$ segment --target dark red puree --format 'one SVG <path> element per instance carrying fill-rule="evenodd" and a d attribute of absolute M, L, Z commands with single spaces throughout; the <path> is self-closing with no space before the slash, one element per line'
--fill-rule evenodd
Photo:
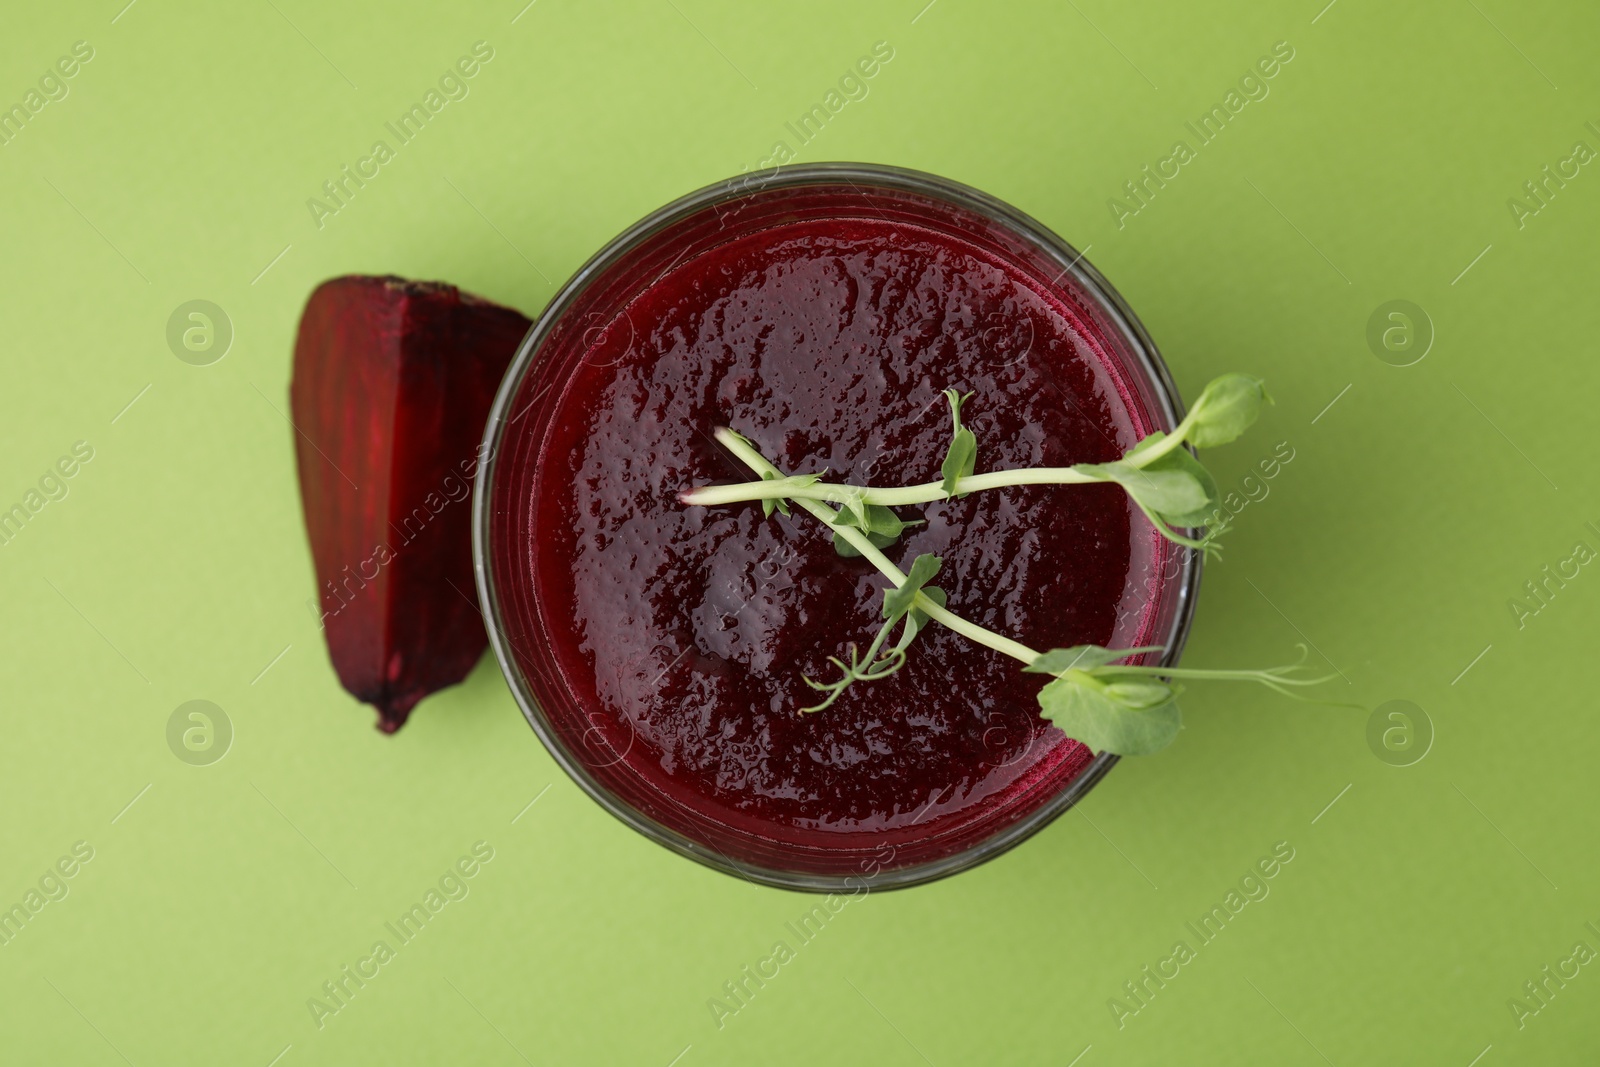
<path fill-rule="evenodd" d="M 732 425 L 786 472 L 828 471 L 828 479 L 890 486 L 938 479 L 951 428 L 944 387 L 974 392 L 963 413 L 979 442 L 977 470 L 1113 460 L 1152 428 L 1085 307 L 962 236 L 871 214 L 784 222 L 687 258 L 646 286 L 618 316 L 590 325 L 585 355 L 549 412 L 515 552 L 533 578 L 537 636 L 515 644 L 547 715 L 595 777 L 657 820 L 739 861 L 786 869 L 849 873 L 862 853 L 895 845 L 895 867 L 957 852 L 1039 807 L 1081 771 L 1092 755 L 1039 718 L 1035 695 L 1043 680 L 1013 661 L 937 625 L 927 628 L 898 675 L 853 687 L 824 713 L 800 715 L 817 697 L 801 677 L 836 678 L 828 659 L 873 640 L 887 581 L 863 560 L 838 557 L 825 527 L 802 511 L 764 519 L 759 503 L 686 508 L 679 490 L 755 477 L 711 440 L 714 427 Z M 1150 636 L 1164 547 L 1115 486 L 1012 488 L 901 510 L 902 518 L 926 518 L 888 552 L 903 567 L 924 551 L 944 558 L 937 580 L 957 614 L 1040 649 L 1083 643 L 1134 645 Z"/>

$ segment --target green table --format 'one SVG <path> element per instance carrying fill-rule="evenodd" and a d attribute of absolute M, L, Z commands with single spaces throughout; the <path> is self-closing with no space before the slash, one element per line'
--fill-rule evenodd
<path fill-rule="evenodd" d="M 6 1063 L 918 1064 L 1558 1064 L 1589 1062 L 1600 1040 L 1600 864 L 1593 845 L 1600 745 L 1587 671 L 1600 618 L 1600 482 L 1588 420 L 1600 379 L 1595 245 L 1600 219 L 1600 78 L 1593 57 L 1600 12 L 1576 1 L 1529 10 L 1503 0 L 1182 4 L 902 2 L 756 6 L 715 0 L 353 4 L 109 2 L 9 8 L 0 45 L 0 128 L 5 345 L 0 509 L 22 506 L 0 545 L 5 631 L 0 910 L 0 1025 Z M 345 271 L 442 278 L 533 314 L 604 240 L 668 198 L 766 161 L 880 161 L 946 174 L 1018 204 L 1086 251 L 1144 318 L 1186 391 L 1234 368 L 1264 374 L 1278 402 L 1248 439 L 1209 456 L 1239 510 L 1225 562 L 1208 571 L 1188 664 L 1280 663 L 1302 641 L 1342 677 L 1335 694 L 1380 713 L 1293 705 L 1251 687 L 1195 687 L 1180 742 L 1156 758 L 1125 762 L 1076 810 L 998 862 L 932 886 L 856 899 L 803 942 L 790 931 L 817 899 L 754 887 L 670 855 L 601 812 L 547 758 L 489 660 L 388 739 L 337 685 L 308 604 L 315 586 L 299 512 L 285 397 L 293 328 L 312 285 Z M 195 755 L 167 731 L 177 708 L 198 699 L 222 709 Z M 794 954 L 763 986 L 743 976 L 782 939 Z M 396 924 L 433 890 L 443 906 L 419 930 Z M 191 301 L 210 301 L 213 330 L 182 336 Z M 1280 450 L 1293 456 L 1266 480 L 1257 465 Z"/>

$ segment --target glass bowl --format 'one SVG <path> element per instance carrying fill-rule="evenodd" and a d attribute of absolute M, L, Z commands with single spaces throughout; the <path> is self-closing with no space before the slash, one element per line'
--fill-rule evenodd
<path fill-rule="evenodd" d="M 632 771 L 628 759 L 638 741 L 631 723 L 585 705 L 567 684 L 539 607 L 532 535 L 543 449 L 567 382 L 594 352 L 615 350 L 618 330 L 645 332 L 624 313 L 633 298 L 669 272 L 724 244 L 803 219 L 876 218 L 951 234 L 1006 263 L 1031 287 L 1068 307 L 1091 331 L 1129 412 L 1147 431 L 1172 429 L 1182 419 L 1181 399 L 1156 348 L 1131 310 L 1082 255 L 1035 220 L 990 196 L 938 176 L 884 166 L 840 163 L 786 167 L 743 175 L 696 191 L 653 212 L 604 246 L 557 294 L 526 336 L 500 388 L 486 428 L 474 494 L 473 534 L 476 580 L 491 645 L 526 720 L 564 770 L 604 808 L 645 836 L 701 863 L 758 883 L 798 890 L 854 893 L 921 883 L 969 868 L 1023 841 L 1072 806 L 1116 764 L 1117 756 L 1081 754 L 1058 765 L 1025 794 L 955 830 L 920 835 L 914 827 L 825 846 L 787 840 L 755 823 L 711 817 L 674 798 Z M 1118 643 L 1163 645 L 1164 657 L 1143 661 L 1175 664 L 1187 635 L 1202 567 L 1199 554 L 1159 538 L 1134 512 L 1130 520 L 1150 544 L 1138 639 Z"/>

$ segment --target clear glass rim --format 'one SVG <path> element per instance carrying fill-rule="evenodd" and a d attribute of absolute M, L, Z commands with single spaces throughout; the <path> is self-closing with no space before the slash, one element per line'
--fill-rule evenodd
<path fill-rule="evenodd" d="M 501 606 L 492 571 L 489 538 L 497 464 L 511 403 L 553 328 L 599 276 L 661 230 L 717 204 L 768 190 L 845 183 L 905 191 L 954 204 L 1007 229 L 1063 268 L 1056 284 L 1070 274 L 1124 337 L 1140 371 L 1153 385 L 1161 415 L 1174 427 L 1184 415 L 1181 397 L 1152 339 L 1120 295 L 1074 247 L 1041 223 L 1005 202 L 965 185 L 933 174 L 879 164 L 832 162 L 770 168 L 719 181 L 674 200 L 642 218 L 596 252 L 554 296 L 522 341 L 496 395 L 486 425 L 473 492 L 472 531 L 475 580 L 491 648 L 524 717 L 556 762 L 588 795 L 625 824 L 664 847 L 717 870 L 774 888 L 825 893 L 880 891 L 927 883 L 976 866 L 1022 843 L 1071 808 L 1110 771 L 1120 757 L 1105 752 L 1096 756 L 1062 790 L 1032 813 L 959 852 L 921 864 L 868 874 L 824 875 L 747 865 L 661 824 L 612 794 L 563 744 L 533 696 L 504 636 Z M 1177 664 L 1191 625 L 1202 569 L 1201 553 L 1190 550 L 1180 554 L 1182 572 L 1174 579 L 1175 610 L 1160 665 Z"/>

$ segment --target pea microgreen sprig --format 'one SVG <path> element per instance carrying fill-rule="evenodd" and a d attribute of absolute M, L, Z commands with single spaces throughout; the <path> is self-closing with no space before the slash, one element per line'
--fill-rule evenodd
<path fill-rule="evenodd" d="M 1216 481 L 1184 445 L 1206 448 L 1234 441 L 1258 417 L 1261 406 L 1270 401 L 1261 379 L 1242 374 L 1228 374 L 1211 381 L 1187 416 L 1170 435 L 1157 431 L 1142 439 L 1119 460 L 1100 464 L 1010 469 L 974 474 L 977 451 L 976 437 L 961 421 L 962 406 L 971 396 L 946 389 L 954 430 L 938 481 L 900 487 L 861 486 L 824 482 L 818 474 L 786 476 L 775 470 L 752 482 L 696 488 L 680 496 L 686 505 L 712 506 L 759 500 L 769 516 L 774 506 L 804 499 L 841 505 L 851 524 L 871 532 L 886 548 L 903 528 L 890 508 L 935 502 L 976 492 L 1025 485 L 1068 485 L 1110 482 L 1120 485 L 1162 535 L 1184 546 L 1215 552 L 1221 525 L 1213 526 L 1202 539 L 1189 538 L 1177 532 L 1179 528 L 1204 526 L 1219 510 Z"/>
<path fill-rule="evenodd" d="M 812 713 L 828 709 L 853 683 L 877 681 L 902 669 L 916 637 L 931 620 L 1023 664 L 1023 670 L 1053 676 L 1038 695 L 1042 716 L 1096 752 L 1136 755 L 1156 752 L 1171 742 L 1182 725 L 1176 698 L 1182 690 L 1179 678 L 1255 682 L 1286 696 L 1305 699 L 1293 690 L 1330 680 L 1297 676 L 1307 654 L 1303 645 L 1299 663 L 1262 670 L 1213 670 L 1125 663 L 1129 658 L 1165 651 L 1158 646 L 1124 649 L 1085 645 L 1040 652 L 949 611 L 944 591 L 930 584 L 943 563 L 939 555 L 919 554 L 904 572 L 883 553 L 914 522 L 903 520 L 891 509 L 1019 485 L 1116 483 L 1164 536 L 1190 548 L 1215 552 L 1216 528 L 1195 539 L 1177 531 L 1202 525 L 1219 510 L 1216 482 L 1186 446 L 1209 447 L 1233 441 L 1254 422 L 1268 397 L 1260 379 L 1232 373 L 1212 381 L 1172 434 L 1151 433 L 1115 462 L 976 473 L 977 438 L 962 422 L 962 408 L 972 395 L 945 390 L 952 418 L 952 438 L 937 482 L 890 488 L 823 482 L 821 474 L 785 475 L 747 439 L 730 428 L 718 428 L 714 437 L 758 477 L 737 485 L 698 487 L 680 495 L 684 504 L 707 506 L 759 500 L 767 516 L 796 505 L 830 528 L 839 555 L 864 558 L 890 581 L 883 603 L 884 624 L 864 653 L 850 645 L 848 659 L 829 657 L 841 676 L 827 683 L 805 677 L 805 683 L 825 696 L 801 712 Z M 901 636 L 884 650 L 896 626 Z"/>

